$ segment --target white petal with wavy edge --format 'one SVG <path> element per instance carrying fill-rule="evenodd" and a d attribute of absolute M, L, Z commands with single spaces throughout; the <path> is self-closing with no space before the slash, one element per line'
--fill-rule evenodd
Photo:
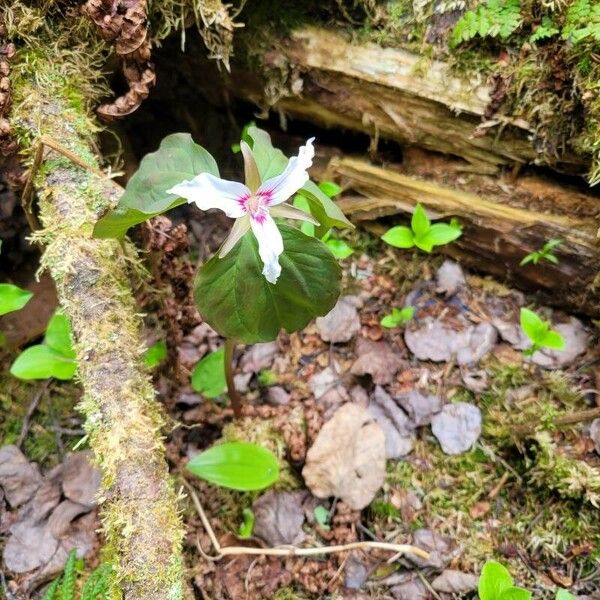
<path fill-rule="evenodd" d="M 248 216 L 243 216 L 243 217 L 236 219 L 230 232 L 220 248 L 218 256 L 222 258 L 227 255 L 230 251 L 245 234 L 246 232 L 250 230 L 250 221 Z"/>
<path fill-rule="evenodd" d="M 207 173 L 203 173 L 190 180 L 184 181 L 170 188 L 167 192 L 178 195 L 194 203 L 202 210 L 207 210 L 213 208 L 222 210 L 228 217 L 235 218 L 241 217 L 246 211 L 241 201 L 250 195 L 250 190 L 242 183 L 225 180 Z"/>
<path fill-rule="evenodd" d="M 299 190 L 307 182 L 309 178 L 307 170 L 312 164 L 314 156 L 314 149 L 312 143 L 315 138 L 310 138 L 305 145 L 300 147 L 298 155 L 290 158 L 284 171 L 279 175 L 269 179 L 262 183 L 258 190 L 258 194 L 262 193 L 268 200 L 266 205 L 271 206 L 283 203 Z"/>
<path fill-rule="evenodd" d="M 265 212 L 260 214 L 257 218 L 253 216 L 249 217 L 252 230 L 258 242 L 259 250 L 259 255 L 263 263 L 263 269 L 262 273 L 270 283 L 275 284 L 281 272 L 281 267 L 279 263 L 279 257 L 282 253 L 284 249 L 282 236 L 274 221 L 268 213 Z"/>
<path fill-rule="evenodd" d="M 283 203 L 273 207 L 269 212 L 273 216 L 305 221 L 309 222 L 315 225 L 319 225 L 319 222 L 309 214 L 287 203 Z"/>

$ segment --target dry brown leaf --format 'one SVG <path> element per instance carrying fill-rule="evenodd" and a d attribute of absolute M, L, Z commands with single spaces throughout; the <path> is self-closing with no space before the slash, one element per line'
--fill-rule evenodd
<path fill-rule="evenodd" d="M 476 590 L 478 585 L 479 577 L 476 575 L 451 569 L 447 569 L 432 581 L 432 587 L 435 591 L 451 594 L 464 594 Z"/>
<path fill-rule="evenodd" d="M 3 488 L 6 499 L 13 508 L 18 507 L 28 501 L 42 484 L 42 477 L 36 464 L 30 463 L 17 446 L 12 445 L 0 447 L 0 486 Z"/>
<path fill-rule="evenodd" d="M 255 517 L 254 534 L 271 546 L 286 545 L 296 545 L 302 542 L 305 536 L 302 528 L 305 518 L 302 503 L 307 493 L 303 491 L 290 492 L 284 491 L 269 491 L 256 500 L 252 507 Z"/>
<path fill-rule="evenodd" d="M 358 357 L 351 369 L 351 373 L 355 375 L 371 375 L 374 383 L 379 385 L 388 384 L 392 382 L 396 373 L 402 367 L 403 362 L 400 356 L 394 352 L 388 343 L 383 341 L 379 342 L 374 342 L 360 338 L 356 345 L 356 353 Z"/>
<path fill-rule="evenodd" d="M 316 326 L 320 336 L 323 341 L 335 343 L 341 343 L 350 341 L 360 330 L 360 321 L 357 309 L 361 304 L 360 300 L 355 296 L 346 296 L 340 298 L 332 310 L 326 316 L 316 318 Z"/>
<path fill-rule="evenodd" d="M 367 410 L 356 404 L 348 403 L 339 408 L 330 420 L 324 424 L 313 445 L 308 451 L 303 476 L 307 485 L 314 495 L 320 498 L 334 496 L 340 498 L 354 510 L 362 509 L 370 503 L 385 480 L 385 434 L 379 425 L 374 421 Z"/>

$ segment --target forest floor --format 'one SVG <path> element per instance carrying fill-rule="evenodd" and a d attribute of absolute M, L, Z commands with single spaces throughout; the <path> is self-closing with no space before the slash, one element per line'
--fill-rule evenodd
<path fill-rule="evenodd" d="M 493 557 L 507 565 L 517 581 L 535 592 L 535 598 L 553 597 L 558 586 L 584 597 L 600 598 L 600 420 L 591 426 L 579 413 L 600 405 L 600 355 L 593 326 L 561 312 L 536 306 L 534 300 L 491 279 L 469 273 L 441 257 L 391 249 L 362 230 L 344 237 L 355 252 L 344 260 L 344 292 L 335 309 L 300 332 L 280 335 L 276 342 L 236 348 L 236 382 L 245 399 L 244 418 L 234 422 L 225 394 L 210 400 L 190 387 L 189 378 L 196 362 L 223 342 L 200 318 L 188 297 L 192 263 L 213 253 L 222 238 L 224 221 L 214 214 L 200 223 L 182 212 L 190 233 L 162 217 L 152 223 L 146 242 L 162 280 L 138 282 L 138 298 L 145 307 L 148 343 L 167 338 L 169 358 L 156 369 L 155 383 L 168 417 L 167 456 L 179 482 L 184 477 L 195 491 L 221 546 L 330 545 L 366 540 L 413 544 L 431 552 L 428 562 L 408 555 L 390 562 L 390 552 L 367 550 L 307 558 L 239 556 L 208 560 L 216 552 L 190 495 L 185 501 L 186 559 L 198 598 L 388 598 L 413 600 L 473 596 L 482 563 Z M 4 590 L 20 597 L 60 571 L 60 559 L 74 545 L 85 545 L 88 567 L 99 561 L 98 523 L 92 500 L 98 476 L 91 468 L 72 473 L 84 454 L 69 454 L 85 448 L 81 418 L 74 407 L 82 392 L 75 383 L 20 382 L 6 373 L 12 356 L 4 356 L 0 392 L 1 445 L 17 444 L 22 448 L 5 454 L 0 479 L 5 488 L 0 500 L 0 527 L 5 540 L 5 559 L 17 572 L 4 571 Z M 240 493 L 213 486 L 185 473 L 186 461 L 221 439 L 257 441 L 273 450 L 280 460 L 281 478 L 268 492 Z M 518 325 L 520 306 L 530 305 L 553 321 L 567 339 L 566 352 L 537 353 L 531 363 L 521 354 L 526 341 Z M 302 477 L 307 453 L 325 425 L 331 452 L 326 469 L 335 471 L 340 482 L 337 498 L 316 499 Z M 361 417 L 376 420 L 385 433 L 386 469 L 379 480 L 375 468 L 361 481 L 355 474 L 353 460 L 369 446 Z M 395 307 L 414 306 L 415 317 L 402 327 L 387 329 L 379 321 Z M 16 508 L 32 496 L 31 480 L 46 489 L 33 517 Z M 236 537 L 250 508 L 256 518 L 251 539 Z M 358 422 L 341 418 L 350 405 L 359 412 Z M 31 317 L 26 309 L 14 315 L 24 323 Z M 12 488 L 6 488 L 9 468 L 13 471 Z M 175 306 L 169 296 L 184 298 Z"/>

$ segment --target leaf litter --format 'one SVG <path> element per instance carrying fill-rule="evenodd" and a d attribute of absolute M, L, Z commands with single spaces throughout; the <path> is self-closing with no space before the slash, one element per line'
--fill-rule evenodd
<path fill-rule="evenodd" d="M 277 342 L 237 348 L 237 376 L 244 375 L 246 409 L 244 423 L 228 425 L 230 410 L 217 402 L 205 402 L 187 387 L 163 381 L 158 387 L 173 417 L 193 428 L 173 430 L 167 449 L 174 469 L 181 468 L 187 457 L 220 438 L 254 440 L 263 435 L 285 466 L 280 483 L 258 497 L 194 482 L 222 544 L 294 544 L 310 546 L 384 538 L 418 545 L 432 552 L 428 564 L 407 558 L 386 566 L 387 554 L 357 552 L 317 560 L 237 557 L 214 564 L 197 559 L 194 539 L 208 552 L 211 544 L 197 519 L 188 519 L 186 550 L 196 563 L 195 585 L 216 598 L 265 598 L 289 591 L 296 598 L 321 598 L 347 587 L 342 597 L 370 598 L 374 590 L 385 590 L 393 598 L 432 598 L 431 588 L 442 598 L 471 593 L 483 560 L 498 553 L 521 581 L 540 580 L 551 567 L 557 577 L 566 569 L 558 554 L 577 564 L 582 574 L 572 589 L 581 595 L 595 591 L 585 578 L 594 562 L 589 558 L 600 540 L 600 530 L 591 505 L 569 487 L 556 487 L 556 459 L 568 460 L 569 477 L 580 477 L 579 464 L 598 474 L 598 424 L 554 431 L 549 424 L 557 413 L 587 409 L 594 397 L 571 391 L 590 388 L 590 374 L 580 367 L 593 359 L 591 330 L 580 321 L 556 310 L 550 312 L 554 326 L 569 326 L 576 350 L 568 358 L 550 355 L 548 369 L 564 369 L 564 379 L 549 381 L 540 371 L 532 372 L 519 356 L 525 340 L 518 324 L 518 309 L 527 303 L 522 293 L 498 288 L 465 274 L 457 263 L 446 260 L 433 278 L 426 262 L 414 272 L 412 289 L 364 255 L 355 259 L 359 276 L 329 314 L 295 335 L 281 334 Z M 29 528 L 42 540 L 64 531 L 74 541 L 78 526 L 96 513 L 89 503 L 89 488 L 66 492 L 73 483 L 60 484 L 58 501 L 55 486 L 25 459 L 13 473 L 18 489 L 33 489 L 20 508 L 10 504 L 10 482 L 5 493 L 8 508 L 1 522 L 11 527 L 32 496 L 37 496 L 37 515 L 46 515 Z M 535 427 L 549 430 L 554 456 L 540 450 L 529 437 L 529 461 L 515 453 L 508 420 L 535 417 Z M 195 325 L 183 334 L 178 348 L 187 365 L 220 345 L 218 338 L 205 324 Z M 383 330 L 378 321 L 394 307 L 414 306 L 416 316 L 403 328 Z M 254 541 L 243 542 L 235 537 L 245 508 L 255 511 Z M 330 520 L 324 527 L 313 516 L 317 505 L 326 510 Z M 49 552 L 39 561 L 50 566 Z M 274 381 L 260 378 L 266 369 Z M 79 548 L 88 547 L 82 533 Z"/>

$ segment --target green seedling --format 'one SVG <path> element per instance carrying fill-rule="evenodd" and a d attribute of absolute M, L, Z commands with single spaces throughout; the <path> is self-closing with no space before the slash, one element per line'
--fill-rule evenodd
<path fill-rule="evenodd" d="M 12 312 L 22 309 L 33 296 L 31 292 L 22 289 L 12 284 L 2 283 L 0 286 L 0 316 Z"/>
<path fill-rule="evenodd" d="M 244 539 L 251 538 L 255 522 L 255 516 L 252 510 L 248 508 L 244 508 L 242 512 L 243 521 L 240 525 L 238 532 L 238 537 Z"/>
<path fill-rule="evenodd" d="M 413 318 L 415 311 L 414 307 L 409 306 L 401 309 L 396 308 L 392 308 L 392 312 L 389 314 L 384 316 L 380 321 L 381 325 L 386 328 L 394 328 L 399 327 L 405 324 Z"/>
<path fill-rule="evenodd" d="M 204 356 L 196 365 L 192 373 L 191 380 L 192 388 L 208 398 L 215 398 L 225 393 L 227 386 L 225 372 L 225 349 L 221 348 Z"/>
<path fill-rule="evenodd" d="M 314 508 L 314 516 L 316 521 L 321 528 L 325 530 L 330 530 L 330 512 L 323 506 L 320 505 Z"/>
<path fill-rule="evenodd" d="M 501 564 L 495 561 L 487 561 L 483 567 L 479 581 L 478 588 L 478 592 L 480 600 L 530 600 L 531 596 L 530 592 L 522 588 L 513 585 L 513 578 L 505 567 Z"/>
<path fill-rule="evenodd" d="M 532 343 L 531 347 L 523 351 L 524 355 L 529 357 L 542 348 L 546 348 L 556 350 L 563 350 L 565 347 L 565 341 L 562 335 L 558 332 L 552 329 L 550 323 L 542 319 L 534 312 L 526 308 L 521 308 L 520 315 L 520 323 L 523 330 Z"/>
<path fill-rule="evenodd" d="M 560 239 L 551 239 L 546 242 L 540 250 L 530 253 L 521 260 L 520 267 L 530 263 L 537 265 L 542 259 L 555 264 L 559 262 L 558 258 L 551 251 L 563 243 Z"/>
<path fill-rule="evenodd" d="M 165 340 L 160 340 L 154 344 L 147 349 L 144 354 L 144 362 L 146 366 L 150 369 L 157 367 L 167 356 L 167 346 Z"/>
<path fill-rule="evenodd" d="M 60 312 L 56 312 L 50 320 L 47 327 L 44 342 L 25 349 L 14 361 L 10 369 L 10 373 L 20 379 L 26 380 L 47 379 L 51 377 L 61 380 L 71 380 L 74 376 L 76 371 L 75 352 L 72 345 L 71 330 L 67 317 Z"/>
<path fill-rule="evenodd" d="M 390 245 L 399 248 L 406 249 L 416 247 L 428 253 L 436 246 L 446 245 L 459 238 L 462 234 L 462 229 L 459 223 L 453 218 L 450 223 L 436 223 L 432 224 L 421 204 L 417 204 L 411 219 L 411 227 L 401 226 L 397 226 L 390 229 L 383 235 L 381 239 Z"/>

